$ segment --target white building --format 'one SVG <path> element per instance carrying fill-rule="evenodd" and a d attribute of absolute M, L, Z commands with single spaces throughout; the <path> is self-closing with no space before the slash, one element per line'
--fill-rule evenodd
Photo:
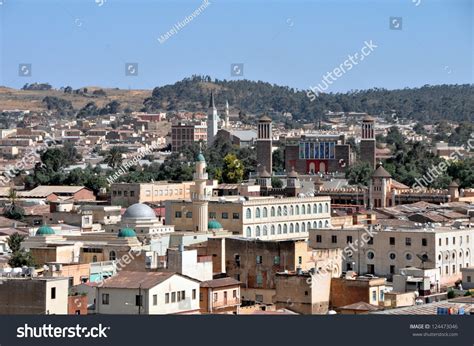
<path fill-rule="evenodd" d="M 96 313 L 101 314 L 142 314 L 146 315 L 165 314 L 191 314 L 198 313 L 200 308 L 199 301 L 199 281 L 174 272 L 138 272 L 124 271 L 104 281 L 103 285 L 97 287 L 96 294 Z"/>
<path fill-rule="evenodd" d="M 197 250 L 184 250 L 184 246 L 180 245 L 178 249 L 168 249 L 167 258 L 167 266 L 168 270 L 202 281 L 213 280 L 213 273 L 212 258 L 208 258 L 208 256 L 204 256 L 198 257 Z"/>

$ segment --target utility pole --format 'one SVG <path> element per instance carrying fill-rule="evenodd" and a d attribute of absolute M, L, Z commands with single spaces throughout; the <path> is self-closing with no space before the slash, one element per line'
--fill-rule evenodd
<path fill-rule="evenodd" d="M 139 307 L 138 314 L 141 315 L 142 298 L 141 291 L 141 284 L 140 282 L 139 289 Z"/>

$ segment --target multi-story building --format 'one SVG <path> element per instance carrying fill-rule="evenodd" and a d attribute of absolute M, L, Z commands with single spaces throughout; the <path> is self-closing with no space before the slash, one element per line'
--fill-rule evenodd
<path fill-rule="evenodd" d="M 211 198 L 208 203 L 208 216 L 210 220 L 214 219 L 220 223 L 224 229 L 247 238 L 272 239 L 287 239 L 307 237 L 309 228 L 329 228 L 331 223 L 330 208 L 330 198 L 325 196 L 280 198 L 272 197 L 252 197 L 244 198 L 236 196 L 225 198 Z M 188 201 L 166 201 L 166 221 L 174 225 L 177 231 L 194 231 L 192 202 Z"/>
<path fill-rule="evenodd" d="M 98 286 L 96 290 L 96 313 L 101 314 L 142 314 L 146 315 L 161 314 L 190 314 L 199 313 L 200 308 L 199 299 L 199 281 L 173 272 L 142 272 L 124 271 L 104 281 L 102 285 Z"/>
<path fill-rule="evenodd" d="M 171 143 L 173 152 L 179 152 L 183 146 L 188 146 L 193 144 L 193 143 L 202 141 L 205 142 L 207 141 L 207 126 L 206 122 L 192 123 L 179 122 L 179 123 L 172 125 L 171 131 L 172 135 L 172 141 Z"/>
<path fill-rule="evenodd" d="M 426 226 L 399 226 L 395 228 L 375 226 L 369 230 L 363 227 L 358 227 L 335 229 L 311 229 L 309 237 L 309 245 L 313 248 L 344 248 L 344 267 L 348 270 L 354 270 L 361 274 L 374 274 L 380 276 L 391 277 L 399 272 L 399 269 L 415 266 L 419 266 L 425 269 L 437 268 L 440 280 L 435 284 L 439 287 L 452 284 L 457 280 L 461 279 L 461 268 L 472 265 L 474 259 L 473 254 L 474 228 L 452 227 L 433 225 Z"/>
<path fill-rule="evenodd" d="M 238 314 L 241 302 L 240 295 L 240 282 L 232 278 L 227 277 L 200 282 L 200 302 L 201 314 Z"/>
<path fill-rule="evenodd" d="M 171 199 L 189 199 L 191 187 L 195 182 L 170 183 L 166 182 L 154 182 L 152 183 L 114 183 L 111 187 L 111 205 L 119 205 L 123 207 L 128 207 L 133 204 L 140 203 L 159 203 Z"/>

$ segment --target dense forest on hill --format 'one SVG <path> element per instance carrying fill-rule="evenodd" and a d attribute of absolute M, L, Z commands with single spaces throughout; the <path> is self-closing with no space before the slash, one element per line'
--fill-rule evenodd
<path fill-rule="evenodd" d="M 431 123 L 444 119 L 458 122 L 465 121 L 474 121 L 474 85 L 452 85 L 424 86 L 420 88 L 408 88 L 396 90 L 377 89 L 357 90 L 345 93 L 336 93 L 320 94 L 312 103 L 305 91 L 276 85 L 260 81 L 238 80 L 213 80 L 208 76 L 194 76 L 172 84 L 154 88 L 152 96 L 144 101 L 144 109 L 149 111 L 186 109 L 192 111 L 207 110 L 210 91 L 214 91 L 218 108 L 223 108 L 227 99 L 232 108 L 248 114 L 260 114 L 264 112 L 291 112 L 295 120 L 311 122 L 323 118 L 327 111 L 339 112 L 344 111 L 366 112 L 375 115 L 396 113 L 399 118 L 409 118 L 424 123 Z"/>

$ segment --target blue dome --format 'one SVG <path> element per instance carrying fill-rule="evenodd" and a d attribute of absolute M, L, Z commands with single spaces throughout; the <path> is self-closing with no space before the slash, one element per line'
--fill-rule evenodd
<path fill-rule="evenodd" d="M 223 228 L 221 224 L 217 221 L 216 220 L 212 220 L 208 222 L 208 229 L 221 229 Z"/>
<path fill-rule="evenodd" d="M 118 234 L 118 237 L 121 238 L 136 237 L 136 232 L 131 228 L 123 228 L 122 230 L 121 228 Z"/>
<path fill-rule="evenodd" d="M 43 225 L 37 230 L 36 235 L 38 236 L 51 235 L 55 234 L 55 231 L 50 227 L 46 225 Z"/>
<path fill-rule="evenodd" d="M 201 162 L 205 162 L 205 159 L 203 154 L 201 153 L 199 153 L 196 158 L 196 161 Z"/>

